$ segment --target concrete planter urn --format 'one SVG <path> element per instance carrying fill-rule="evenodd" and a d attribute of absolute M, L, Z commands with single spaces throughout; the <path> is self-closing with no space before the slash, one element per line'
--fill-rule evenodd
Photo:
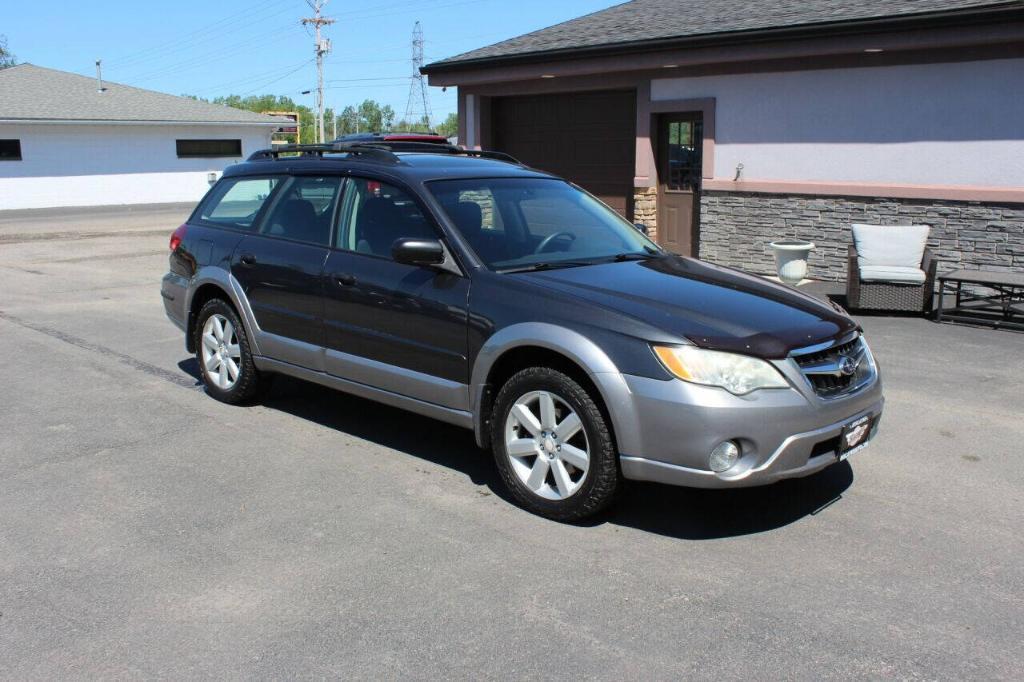
<path fill-rule="evenodd" d="M 816 247 L 811 241 L 795 240 L 784 240 L 773 242 L 768 245 L 773 249 L 779 279 L 784 283 L 793 286 L 797 285 L 807 277 L 807 261 L 810 251 Z"/>

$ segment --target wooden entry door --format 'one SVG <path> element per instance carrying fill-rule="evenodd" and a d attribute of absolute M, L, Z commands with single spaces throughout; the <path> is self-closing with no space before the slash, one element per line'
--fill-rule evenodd
<path fill-rule="evenodd" d="M 657 239 L 659 244 L 670 251 L 683 255 L 696 257 L 698 253 L 700 186 L 702 175 L 703 122 L 701 112 L 693 113 L 667 114 L 659 116 L 658 137 L 658 200 Z"/>

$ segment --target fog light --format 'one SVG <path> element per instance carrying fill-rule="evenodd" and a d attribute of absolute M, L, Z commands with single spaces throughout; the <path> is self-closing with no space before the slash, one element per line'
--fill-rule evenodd
<path fill-rule="evenodd" d="M 709 459 L 709 466 L 711 470 L 720 473 L 728 470 L 736 463 L 739 457 L 740 453 L 739 447 L 732 441 L 726 441 L 719 444 L 711 453 Z"/>

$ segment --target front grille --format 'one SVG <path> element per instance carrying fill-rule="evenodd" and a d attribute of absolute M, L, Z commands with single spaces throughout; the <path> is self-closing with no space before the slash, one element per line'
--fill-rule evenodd
<path fill-rule="evenodd" d="M 819 350 L 815 349 L 797 350 L 792 353 L 793 358 L 809 383 L 820 397 L 833 398 L 855 390 L 870 378 L 870 362 L 867 357 L 866 349 L 859 335 L 853 339 L 838 345 Z M 853 373 L 849 372 L 849 362 L 846 358 L 851 359 L 857 365 Z M 847 367 L 844 372 L 844 363 Z"/>

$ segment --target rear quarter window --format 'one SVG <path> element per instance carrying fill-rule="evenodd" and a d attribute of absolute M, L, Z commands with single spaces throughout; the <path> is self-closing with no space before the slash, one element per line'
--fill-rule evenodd
<path fill-rule="evenodd" d="M 256 219 L 265 203 L 283 179 L 278 177 L 262 177 L 260 178 L 244 178 L 222 179 L 203 203 L 199 212 L 199 218 L 205 223 L 238 229 L 252 230 Z"/>

